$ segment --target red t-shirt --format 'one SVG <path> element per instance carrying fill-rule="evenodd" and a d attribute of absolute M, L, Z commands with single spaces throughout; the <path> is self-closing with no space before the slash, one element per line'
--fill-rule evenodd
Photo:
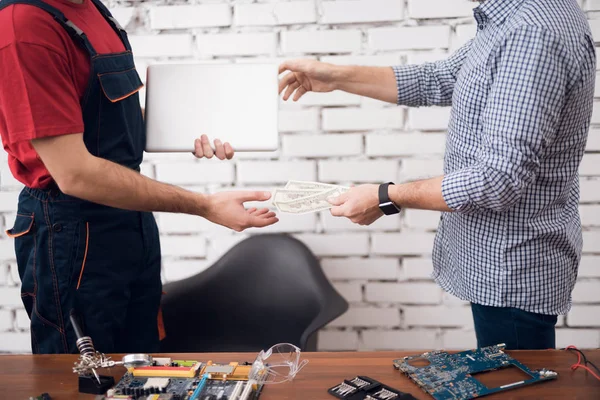
<path fill-rule="evenodd" d="M 84 132 L 84 127 L 80 102 L 87 87 L 90 71 L 90 58 L 88 52 L 75 42 L 61 25 L 53 19 L 51 15 L 39 8 L 27 5 L 11 5 L 0 11 L 0 134 L 4 148 L 8 154 L 8 163 L 14 177 L 28 187 L 45 189 L 52 180 L 51 176 L 30 143 L 31 139 Z M 85 32 L 89 40 L 99 54 L 123 52 L 125 48 L 119 37 L 90 0 L 83 0 L 83 4 L 76 4 L 66 0 L 45 0 L 46 3 L 62 11 L 68 19 Z"/>

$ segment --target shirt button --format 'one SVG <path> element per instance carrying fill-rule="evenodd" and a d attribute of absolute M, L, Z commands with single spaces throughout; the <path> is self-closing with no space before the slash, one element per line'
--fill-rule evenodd
<path fill-rule="evenodd" d="M 62 229 L 62 225 L 58 223 L 57 223 L 52 226 L 54 227 L 52 227 L 55 232 L 60 232 Z"/>
<path fill-rule="evenodd" d="M 484 29 L 484 25 L 482 24 L 481 24 L 478 26 L 479 30 L 483 30 Z"/>

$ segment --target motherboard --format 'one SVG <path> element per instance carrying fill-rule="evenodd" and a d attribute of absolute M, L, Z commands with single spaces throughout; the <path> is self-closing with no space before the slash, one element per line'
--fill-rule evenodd
<path fill-rule="evenodd" d="M 211 362 L 203 363 L 198 361 L 168 360 L 166 362 L 133 368 L 129 368 L 127 372 L 115 386 L 100 399 L 108 400 L 257 400 L 263 386 L 249 379 L 251 364 L 242 364 L 235 362 L 228 364 L 216 364 Z"/>
<path fill-rule="evenodd" d="M 505 344 L 491 346 L 452 354 L 444 351 L 435 351 L 407 357 L 393 361 L 394 367 L 405 374 L 425 391 L 437 400 L 456 399 L 470 399 L 558 378 L 557 373 L 546 369 L 532 370 L 511 357 L 504 352 Z M 489 388 L 477 380 L 473 375 L 478 373 L 502 369 L 510 367 L 517 367 L 531 378 L 493 388 Z"/>

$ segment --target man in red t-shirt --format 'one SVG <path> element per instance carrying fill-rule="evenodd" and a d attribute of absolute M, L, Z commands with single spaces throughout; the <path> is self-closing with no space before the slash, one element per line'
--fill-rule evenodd
<path fill-rule="evenodd" d="M 74 310 L 83 321 L 84 328 L 102 352 L 156 351 L 158 303 L 160 298 L 160 251 L 157 229 L 151 212 L 158 211 L 197 215 L 237 231 L 252 227 L 263 227 L 277 222 L 275 214 L 267 210 L 245 209 L 242 202 L 267 200 L 271 194 L 260 192 L 233 192 L 204 195 L 155 181 L 139 174 L 145 138 L 142 115 L 137 92 L 141 87 L 126 34 L 98 0 L 0 0 L 0 133 L 13 176 L 26 186 L 20 196 L 18 212 L 14 227 L 8 233 L 15 238 L 16 255 L 22 282 L 22 298 L 31 319 L 32 347 L 35 353 L 76 352 L 74 334 L 69 321 L 69 313 Z M 231 146 L 216 140 L 213 149 L 206 136 L 195 142 L 195 156 L 228 160 L 234 155 Z"/>

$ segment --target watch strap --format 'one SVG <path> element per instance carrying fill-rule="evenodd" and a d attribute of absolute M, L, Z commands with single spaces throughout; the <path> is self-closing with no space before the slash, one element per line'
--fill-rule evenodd
<path fill-rule="evenodd" d="M 389 215 L 396 214 L 400 212 L 400 208 L 398 207 L 390 200 L 388 191 L 389 185 L 394 185 L 393 181 L 388 183 L 380 184 L 378 193 L 379 201 L 379 208 L 385 215 Z"/>

